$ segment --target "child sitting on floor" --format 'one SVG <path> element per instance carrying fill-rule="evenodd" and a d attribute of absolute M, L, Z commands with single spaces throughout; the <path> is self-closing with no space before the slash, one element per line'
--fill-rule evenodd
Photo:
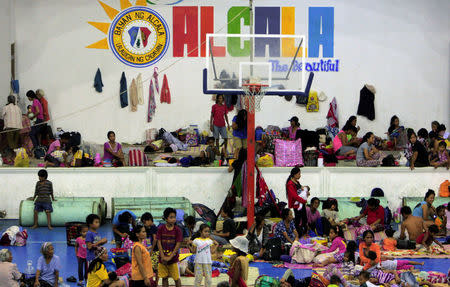
<path fill-rule="evenodd" d="M 383 244 L 382 246 L 383 250 L 388 251 L 393 251 L 395 250 L 397 245 L 397 241 L 393 236 L 395 232 L 391 229 L 387 229 L 386 228 L 385 233 L 387 237 L 383 240 Z"/>
<path fill-rule="evenodd" d="M 230 270 L 228 274 L 230 276 L 231 286 L 246 286 L 246 282 L 248 278 L 249 268 L 249 261 L 247 257 L 248 249 L 248 241 L 246 236 L 239 236 L 229 241 L 233 247 L 233 251 L 236 252 L 236 256 L 231 259 Z"/>
<path fill-rule="evenodd" d="M 332 275 L 330 278 L 329 282 L 328 287 L 338 287 L 343 286 L 341 279 L 336 275 Z"/>
<path fill-rule="evenodd" d="M 446 228 L 447 222 L 446 211 L 445 213 L 446 208 L 443 204 L 436 209 L 436 213 L 437 217 L 436 216 L 435 223 L 438 228 L 439 228 L 439 232 L 438 235 L 441 236 L 445 236 L 446 234 Z"/>
<path fill-rule="evenodd" d="M 450 167 L 450 158 L 449 154 L 447 150 L 447 145 L 445 141 L 441 141 L 440 143 L 439 141 L 437 155 L 432 159 L 430 163 L 435 169 L 439 167 L 446 167 L 448 171 Z"/>
<path fill-rule="evenodd" d="M 422 234 L 416 239 L 416 242 L 419 246 L 416 248 L 419 249 L 423 247 L 429 250 L 433 242 L 440 246 L 440 247 L 444 249 L 444 247 L 439 241 L 434 238 L 439 233 L 439 229 L 436 225 L 432 224 L 434 225 L 429 226 L 427 231 Z"/>

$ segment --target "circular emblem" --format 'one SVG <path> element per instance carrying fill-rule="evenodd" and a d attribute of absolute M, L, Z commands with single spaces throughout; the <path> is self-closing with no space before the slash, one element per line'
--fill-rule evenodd
<path fill-rule="evenodd" d="M 168 49 L 170 38 L 170 33 L 166 22 L 155 10 L 146 7 L 141 6 L 137 7 L 131 7 L 118 14 L 114 19 L 110 27 L 108 41 L 110 47 L 116 57 L 123 63 L 130 66 L 138 68 L 147 67 L 156 63 L 164 56 Z"/>

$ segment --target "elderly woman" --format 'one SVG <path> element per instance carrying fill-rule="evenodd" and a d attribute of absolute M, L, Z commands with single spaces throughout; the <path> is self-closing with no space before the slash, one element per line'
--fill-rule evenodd
<path fill-rule="evenodd" d="M 19 284 L 19 280 L 22 276 L 22 274 L 18 271 L 17 266 L 16 264 L 12 263 L 12 256 L 11 252 L 7 249 L 4 249 L 0 250 L 0 286 L 17 287 L 22 286 Z"/>

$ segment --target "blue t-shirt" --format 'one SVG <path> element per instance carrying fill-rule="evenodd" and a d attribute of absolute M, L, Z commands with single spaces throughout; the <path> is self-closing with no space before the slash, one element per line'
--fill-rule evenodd
<path fill-rule="evenodd" d="M 89 230 L 86 236 L 86 241 L 85 239 L 86 244 L 89 242 L 93 244 L 94 244 L 101 240 L 101 236 L 97 233 Z M 87 249 L 87 258 L 86 256 L 87 261 L 91 261 L 95 259 L 95 254 L 94 250 Z"/>
<path fill-rule="evenodd" d="M 152 246 L 154 244 L 153 241 L 153 235 L 156 235 L 158 230 L 158 228 L 154 225 L 151 226 L 147 228 L 146 226 L 147 239 L 148 237 L 151 241 Z"/>
<path fill-rule="evenodd" d="M 48 283 L 53 286 L 55 282 L 55 271 L 59 271 L 61 268 L 60 264 L 60 260 L 58 256 L 54 255 L 49 264 L 47 264 L 44 257 L 43 256 L 39 257 L 37 264 L 37 270 L 40 270 L 40 280 L 42 280 Z"/>
<path fill-rule="evenodd" d="M 241 129 L 233 130 L 233 136 L 234 136 L 241 139 L 246 139 L 247 137 L 247 127 L 243 128 L 245 129 Z M 237 117 L 238 116 L 234 116 L 233 120 L 231 121 L 235 123 L 236 123 Z"/>
<path fill-rule="evenodd" d="M 417 216 L 418 217 L 423 218 L 423 211 L 422 206 L 427 203 L 426 201 L 422 201 L 418 207 L 417 205 L 416 209 L 415 207 L 412 213 L 413 216 Z"/>
<path fill-rule="evenodd" d="M 129 223 L 120 223 L 119 220 L 119 216 L 124 213 L 127 212 L 129 212 L 134 220 L 136 220 L 136 216 L 132 211 L 128 210 L 122 210 L 115 214 L 115 215 L 113 219 L 112 224 L 118 226 L 122 225 L 124 226 L 128 226 Z"/>

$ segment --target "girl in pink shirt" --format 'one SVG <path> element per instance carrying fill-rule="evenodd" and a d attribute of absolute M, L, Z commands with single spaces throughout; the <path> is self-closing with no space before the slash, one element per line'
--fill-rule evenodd
<path fill-rule="evenodd" d="M 78 267 L 79 285 L 84 286 L 83 281 L 88 279 L 87 278 L 87 269 L 88 267 L 86 258 L 87 256 L 86 235 L 88 231 L 88 227 L 85 225 L 83 225 L 80 232 L 81 236 L 76 239 L 75 251 L 76 253 L 78 263 Z"/>
<path fill-rule="evenodd" d="M 323 266 L 334 263 L 342 263 L 344 260 L 344 254 L 346 251 L 347 246 L 346 245 L 345 240 L 342 238 L 344 237 L 341 230 L 338 226 L 333 226 L 330 228 L 329 239 L 332 243 L 330 247 L 326 250 L 321 253 L 330 253 L 334 252 L 337 250 L 339 251 L 336 253 L 331 257 L 327 258 L 327 260 L 320 265 Z"/>

